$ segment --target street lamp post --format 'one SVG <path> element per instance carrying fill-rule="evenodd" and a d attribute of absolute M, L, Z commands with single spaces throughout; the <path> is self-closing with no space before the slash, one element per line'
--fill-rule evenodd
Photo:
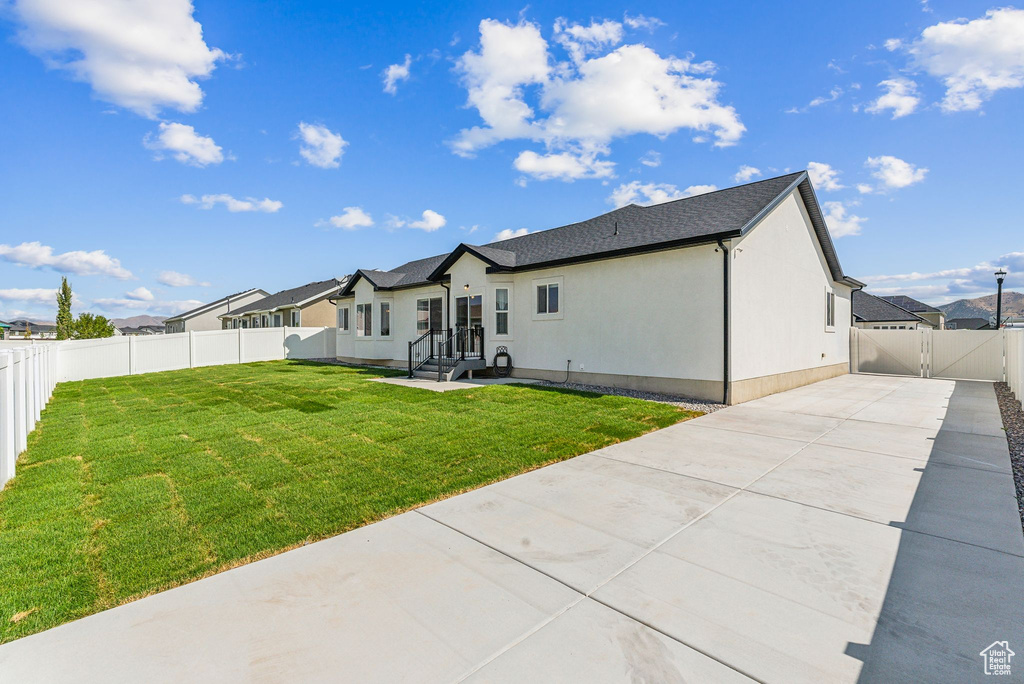
<path fill-rule="evenodd" d="M 1000 329 L 1001 325 L 1001 293 L 1004 279 L 1006 272 L 1001 269 L 994 273 L 997 280 L 997 298 L 996 321 L 996 330 Z"/>

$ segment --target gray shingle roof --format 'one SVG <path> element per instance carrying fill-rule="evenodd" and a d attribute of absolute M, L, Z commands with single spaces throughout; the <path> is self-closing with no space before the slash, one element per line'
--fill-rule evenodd
<path fill-rule="evenodd" d="M 165 319 L 165 322 L 172 322 L 190 317 L 195 314 L 210 308 L 217 306 L 230 300 L 253 291 L 263 291 L 258 288 L 252 288 L 231 294 L 214 301 L 199 306 L 195 308 Z"/>
<path fill-rule="evenodd" d="M 888 295 L 878 297 L 890 303 L 894 304 L 904 309 L 913 313 L 942 313 L 940 310 L 910 297 L 905 295 Z"/>
<path fill-rule="evenodd" d="M 852 293 L 852 301 L 853 315 L 857 320 L 865 322 L 898 321 L 918 322 L 924 319 L 882 298 L 872 295 L 861 290 L 857 290 Z"/>
<path fill-rule="evenodd" d="M 334 278 L 323 281 L 318 281 L 294 288 L 283 290 L 263 298 L 223 316 L 234 316 L 256 311 L 267 311 L 292 304 L 297 304 L 321 293 L 332 294 L 344 284 L 343 280 Z"/>
<path fill-rule="evenodd" d="M 946 325 L 947 329 L 973 330 L 977 330 L 989 327 L 991 324 L 989 319 L 975 317 L 951 319 L 946 321 Z"/>
<path fill-rule="evenodd" d="M 465 252 L 474 253 L 496 270 L 518 271 L 550 265 L 618 256 L 711 241 L 719 237 L 736 237 L 752 227 L 794 188 L 798 188 L 808 210 L 833 277 L 860 285 L 843 274 L 806 173 L 802 171 L 735 187 L 646 207 L 631 204 L 584 221 L 483 245 L 460 244 L 453 252 L 407 263 L 389 271 L 359 270 L 341 294 L 349 295 L 359 277 L 365 277 L 380 290 L 424 284 L 440 279 L 446 269 Z"/>

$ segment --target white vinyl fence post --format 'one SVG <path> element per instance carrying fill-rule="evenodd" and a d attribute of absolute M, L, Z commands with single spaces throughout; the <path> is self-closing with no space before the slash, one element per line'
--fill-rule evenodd
<path fill-rule="evenodd" d="M 27 388 L 25 354 L 24 350 L 20 348 L 12 352 L 13 365 L 14 399 L 15 439 L 15 455 L 21 453 L 27 446 L 28 417 L 27 404 Z"/>
<path fill-rule="evenodd" d="M 189 355 L 189 368 L 195 368 L 195 332 L 189 329 L 188 333 Z"/>
<path fill-rule="evenodd" d="M 17 451 L 15 431 L 14 356 L 11 352 L 0 352 L 0 489 L 10 479 L 14 476 Z"/>
<path fill-rule="evenodd" d="M 39 346 L 34 346 L 35 355 L 34 364 L 35 396 L 35 421 L 40 420 L 42 409 L 45 404 L 45 391 L 42 384 L 42 357 L 43 349 Z"/>

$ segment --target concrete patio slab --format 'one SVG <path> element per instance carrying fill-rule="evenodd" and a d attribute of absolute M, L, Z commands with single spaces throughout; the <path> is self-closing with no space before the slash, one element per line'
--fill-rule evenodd
<path fill-rule="evenodd" d="M 805 442 L 737 432 L 724 441 L 720 430 L 703 426 L 702 421 L 687 421 L 649 435 L 644 438 L 610 446 L 591 453 L 607 458 L 666 471 L 736 487 L 745 487 L 804 447 Z"/>
<path fill-rule="evenodd" d="M 182 682 L 257 681 L 280 682 L 339 681 L 453 680 L 579 600 L 578 593 L 417 513 L 412 512 L 12 642 L 0 648 L 0 670 L 4 682 Z"/>
<path fill-rule="evenodd" d="M 702 426 L 792 440 L 813 441 L 841 423 L 842 419 L 802 414 L 790 411 L 781 411 L 742 404 L 701 417 Z"/>
<path fill-rule="evenodd" d="M 504 653 L 470 677 L 467 681 L 516 683 L 528 681 L 608 683 L 623 682 L 707 682 L 740 683 L 753 681 L 732 669 L 593 600 L 584 599 L 516 647 Z"/>
<path fill-rule="evenodd" d="M 1024 595 L 1024 548 L 1005 437 L 989 434 L 1000 417 L 991 384 L 858 374 L 840 377 L 716 413 L 458 496 L 346 534 L 122 606 L 0 647 L 0 674 L 17 682 L 193 681 L 686 681 L 965 681 L 984 678 L 979 652 L 994 640 L 1019 639 L 1024 629 L 1019 597 Z"/>
<path fill-rule="evenodd" d="M 720 503 L 737 490 L 721 485 L 648 468 L 639 467 L 588 454 L 421 508 L 422 513 L 584 593 L 592 591 L 680 528 Z"/>

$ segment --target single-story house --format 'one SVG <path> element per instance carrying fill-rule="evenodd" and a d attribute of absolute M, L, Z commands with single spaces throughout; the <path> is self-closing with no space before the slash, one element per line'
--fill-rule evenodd
<path fill-rule="evenodd" d="M 165 330 L 167 334 L 191 331 L 210 330 L 216 330 L 229 327 L 221 316 L 248 305 L 268 296 L 267 292 L 258 288 L 254 288 L 235 293 L 168 318 L 164 322 Z"/>
<path fill-rule="evenodd" d="M 11 327 L 11 325 L 0 320 L 0 340 L 6 339 L 7 332 Z"/>
<path fill-rule="evenodd" d="M 900 330 L 926 328 L 935 328 L 934 324 L 920 316 L 905 309 L 883 298 L 858 290 L 853 294 L 853 318 L 855 327 L 865 329 Z"/>
<path fill-rule="evenodd" d="M 513 377 L 617 386 L 736 403 L 848 372 L 851 293 L 864 284 L 844 275 L 807 173 L 803 171 L 648 207 L 631 204 L 588 220 L 484 245 L 460 244 L 452 251 L 407 263 L 388 271 L 359 269 L 337 295 L 337 352 L 339 360 L 405 367 L 450 367 L 452 356 L 473 358 L 472 367 L 452 368 L 452 372 L 493 365 L 499 348 L 511 355 Z"/>
<path fill-rule="evenodd" d="M 946 329 L 953 330 L 984 330 L 995 329 L 990 319 L 975 317 L 957 318 L 946 321 Z"/>
<path fill-rule="evenodd" d="M 334 326 L 336 317 L 334 304 L 327 299 L 337 293 L 346 281 L 348 277 L 341 279 L 334 278 L 310 283 L 262 297 L 246 305 L 220 315 L 224 328 L 257 328 L 291 326 L 328 327 Z"/>
<path fill-rule="evenodd" d="M 139 336 L 154 335 L 161 335 L 166 333 L 165 325 L 143 325 L 141 326 L 128 326 L 120 328 L 115 328 L 115 335 Z M 182 332 L 180 329 L 176 332 Z"/>
<path fill-rule="evenodd" d="M 10 321 L 7 339 L 56 339 L 56 325 L 33 322 L 26 319 L 18 319 Z"/>
<path fill-rule="evenodd" d="M 939 309 L 931 306 L 905 295 L 880 295 L 879 297 L 905 310 L 915 314 L 932 324 L 932 328 L 940 330 L 945 329 L 945 313 Z"/>

